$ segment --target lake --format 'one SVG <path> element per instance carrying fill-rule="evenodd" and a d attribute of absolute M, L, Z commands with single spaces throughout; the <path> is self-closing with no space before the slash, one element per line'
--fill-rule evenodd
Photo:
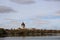
<path fill-rule="evenodd" d="M 60 36 L 42 36 L 38 37 L 6 37 L 0 38 L 0 40 L 60 40 Z"/>

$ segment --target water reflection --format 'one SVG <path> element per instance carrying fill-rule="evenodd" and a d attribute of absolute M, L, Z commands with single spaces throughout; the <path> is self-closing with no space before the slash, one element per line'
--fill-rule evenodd
<path fill-rule="evenodd" d="M 4 36 L 3 38 L 0 38 L 0 40 L 4 40 Z"/>
<path fill-rule="evenodd" d="M 60 36 L 42 36 L 44 37 L 41 36 L 39 37 L 10 37 L 0 38 L 0 40 L 60 40 Z"/>
<path fill-rule="evenodd" d="M 22 37 L 22 40 L 25 40 L 25 37 Z"/>

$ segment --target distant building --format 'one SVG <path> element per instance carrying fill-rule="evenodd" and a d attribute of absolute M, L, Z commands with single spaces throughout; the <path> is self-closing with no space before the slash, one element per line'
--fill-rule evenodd
<path fill-rule="evenodd" d="M 21 26 L 24 30 L 25 28 L 25 24 L 26 23 L 22 22 Z"/>

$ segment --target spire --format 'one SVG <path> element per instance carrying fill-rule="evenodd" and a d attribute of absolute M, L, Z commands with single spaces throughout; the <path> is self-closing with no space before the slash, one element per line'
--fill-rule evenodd
<path fill-rule="evenodd" d="M 24 30 L 25 27 L 25 23 L 23 21 L 21 25 Z"/>

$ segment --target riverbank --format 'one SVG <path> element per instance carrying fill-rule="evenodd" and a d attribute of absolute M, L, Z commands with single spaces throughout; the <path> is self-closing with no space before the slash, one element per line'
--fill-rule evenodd
<path fill-rule="evenodd" d="M 4 37 L 7 36 L 5 37 L 9 36 L 7 37 L 17 36 L 15 37 L 20 36 L 56 36 L 60 35 L 60 30 L 47 30 L 37 29 L 31 28 L 33 29 L 20 29 L 22 28 L 16 29 L 5 29 L 1 28 L 3 29 L 0 28 L 0 37 Z"/>

